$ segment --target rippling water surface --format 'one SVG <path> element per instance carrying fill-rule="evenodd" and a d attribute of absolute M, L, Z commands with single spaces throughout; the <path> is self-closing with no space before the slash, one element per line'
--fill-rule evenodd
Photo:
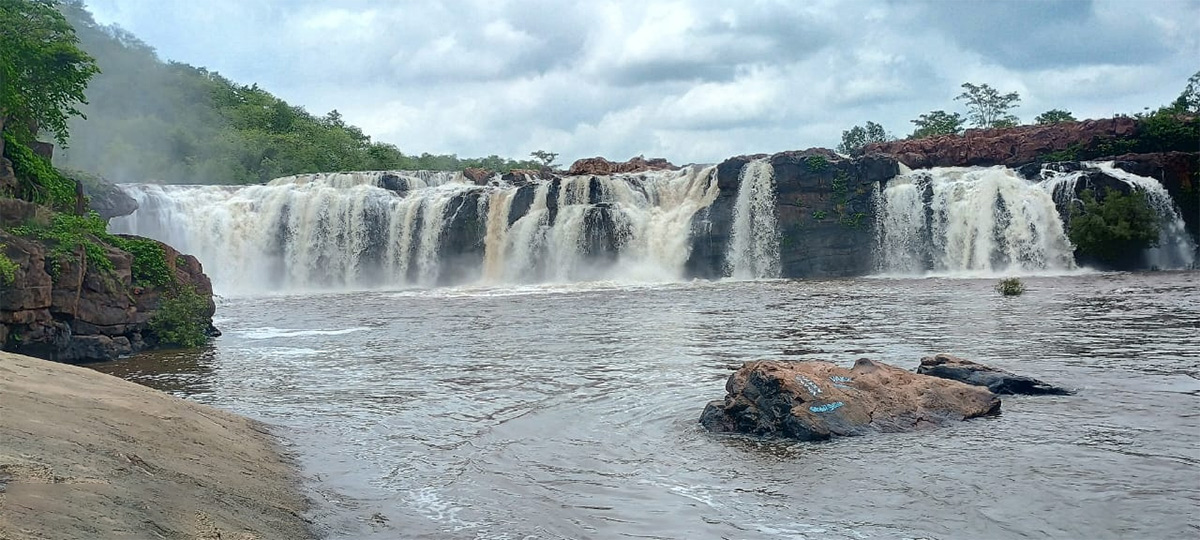
<path fill-rule="evenodd" d="M 158 353 L 98 366 L 101 370 L 276 424 L 300 463 L 317 504 L 313 517 L 330 538 L 710 538 L 869 539 L 914 538 L 1182 538 L 1200 535 L 1200 276 L 1194 272 L 1028 278 L 1026 295 L 1003 299 L 992 290 L 993 280 L 885 279 L 698 283 L 633 287 L 599 284 L 521 288 L 342 293 L 223 299 L 217 321 L 226 334 L 201 353 Z M 760 358 L 830 360 L 846 366 L 864 356 L 912 369 L 922 356 L 944 351 L 1075 388 L 1079 394 L 1067 397 L 1004 397 L 1003 415 L 930 431 L 849 438 L 821 444 L 766 441 L 708 434 L 695 423 L 706 401 L 723 398 L 725 378 L 743 361 Z"/>

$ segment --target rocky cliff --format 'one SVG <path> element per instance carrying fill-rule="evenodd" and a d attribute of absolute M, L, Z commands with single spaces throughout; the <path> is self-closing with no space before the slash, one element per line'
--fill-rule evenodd
<path fill-rule="evenodd" d="M 181 254 L 169 246 L 158 243 L 173 281 L 162 285 L 150 285 L 134 282 L 134 255 L 99 241 L 90 244 L 102 250 L 100 256 L 111 264 L 111 270 L 98 268 L 81 248 L 64 254 L 57 250 L 56 242 L 19 236 L 3 229 L 49 219 L 48 211 L 36 205 L 13 199 L 0 199 L 0 252 L 16 266 L 11 280 L 0 278 L 0 350 L 66 362 L 82 362 L 112 359 L 157 345 L 160 339 L 151 328 L 151 322 L 165 298 L 182 288 L 194 290 L 206 302 L 200 314 L 209 328 L 214 310 L 211 284 L 195 257 Z"/>

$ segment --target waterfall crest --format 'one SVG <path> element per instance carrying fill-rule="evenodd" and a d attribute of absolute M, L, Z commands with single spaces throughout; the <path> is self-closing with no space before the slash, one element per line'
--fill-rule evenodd
<path fill-rule="evenodd" d="M 460 173 L 426 172 L 374 172 L 297 175 L 276 179 L 265 185 L 235 187 L 208 186 L 122 185 L 123 189 L 139 202 L 139 211 L 111 221 L 109 231 L 155 237 L 199 258 L 220 293 L 278 290 L 381 287 L 418 287 L 470 283 L 522 283 L 589 280 L 671 281 L 681 279 L 690 251 L 691 218 L 718 196 L 715 167 L 690 166 L 681 170 L 598 176 L 570 176 L 544 181 L 527 178 L 518 185 L 505 184 L 497 176 L 484 186 L 471 183 Z"/>
<path fill-rule="evenodd" d="M 1053 198 L 1041 185 L 1021 178 L 1013 169 L 998 166 L 987 168 L 937 168 L 904 172 L 892 179 L 882 193 L 877 216 L 877 262 L 884 273 L 915 274 L 926 272 L 1025 272 L 1067 270 L 1074 268 L 1073 248 L 1066 235 Z"/>
<path fill-rule="evenodd" d="M 740 172 L 738 191 L 733 213 L 733 223 L 726 262 L 726 273 L 736 279 L 775 278 L 781 276 L 780 243 L 775 204 L 776 199 L 773 167 L 767 159 L 758 159 L 745 164 Z"/>
<path fill-rule="evenodd" d="M 1066 234 L 1069 210 L 1088 180 L 1098 175 L 1123 185 L 1124 190 L 1141 190 L 1160 218 L 1160 245 L 1145 252 L 1148 265 L 1164 269 L 1191 268 L 1196 249 L 1172 200 L 1159 181 L 1123 171 L 1109 162 L 1098 163 L 1084 162 L 1061 170 L 1052 164 L 1045 166 L 1036 180 L 1028 180 L 1007 167 L 939 168 L 911 171 L 904 168 L 877 197 L 876 236 L 876 259 L 879 272 L 892 274 L 951 273 L 971 274 L 1056 272 L 1075 269 L 1074 248 Z"/>

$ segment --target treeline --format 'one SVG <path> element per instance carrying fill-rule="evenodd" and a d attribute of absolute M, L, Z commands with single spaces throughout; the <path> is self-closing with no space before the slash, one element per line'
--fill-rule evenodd
<path fill-rule="evenodd" d="M 954 99 L 966 104 L 966 114 L 936 110 L 921 115 L 910 121 L 916 128 L 906 139 L 917 139 L 946 135 L 961 135 L 969 122 L 970 127 L 985 129 L 1015 127 L 1022 123 L 1012 112 L 1021 100 L 1018 92 L 1001 93 L 987 84 L 975 84 L 968 82 L 961 85 L 964 91 Z M 1196 129 L 1195 115 L 1200 115 L 1200 71 L 1189 78 L 1183 91 L 1173 102 L 1154 111 L 1136 113 L 1132 116 L 1142 122 L 1146 132 L 1141 137 L 1145 147 L 1119 149 L 1125 151 L 1163 151 L 1172 150 L 1195 151 Z M 836 149 L 841 153 L 851 155 L 861 152 L 867 144 L 897 140 L 880 124 L 868 120 L 862 127 L 857 125 L 842 132 L 842 140 Z M 1060 109 L 1050 109 L 1034 118 L 1034 124 L 1043 125 L 1078 121 L 1071 112 Z M 1138 140 L 1128 144 L 1139 144 Z"/>
<path fill-rule="evenodd" d="M 154 49 L 120 27 L 99 25 L 80 0 L 66 0 L 58 6 L 74 28 L 84 51 L 93 56 L 101 72 L 91 80 L 86 91 L 88 103 L 80 107 L 86 118 L 74 118 L 70 124 L 69 147 L 59 149 L 55 157 L 58 164 L 96 173 L 117 182 L 146 182 L 226 184 L 258 183 L 289 174 L 353 170 L 410 169 L 449 170 L 477 167 L 506 171 L 516 168 L 538 168 L 536 161 L 517 161 L 496 156 L 466 159 L 451 155 L 407 155 L 394 145 L 373 141 L 357 127 L 347 124 L 336 110 L 319 117 L 281 100 L 256 85 L 239 85 L 217 73 L 182 63 L 160 61 Z"/>

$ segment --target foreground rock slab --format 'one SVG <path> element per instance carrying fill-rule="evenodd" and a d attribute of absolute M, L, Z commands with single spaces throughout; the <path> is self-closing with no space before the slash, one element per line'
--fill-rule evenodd
<path fill-rule="evenodd" d="M 962 382 L 971 385 L 985 387 L 995 394 L 1043 395 L 1072 395 L 1073 391 L 1029 377 L 1020 375 L 967 360 L 947 354 L 943 353 L 928 357 L 923 357 L 916 373 Z"/>
<path fill-rule="evenodd" d="M 151 538 L 208 539 L 304 539 L 313 537 L 300 513 L 307 508 L 290 467 L 279 454 L 263 427 L 248 419 L 174 397 L 89 369 L 0 352 L 0 539 L 44 539 Z"/>
<path fill-rule="evenodd" d="M 825 440 L 835 436 L 850 436 L 878 432 L 900 432 L 936 427 L 946 423 L 999 413 L 1000 399 L 987 389 L 954 381 L 926 376 L 864 358 L 857 361 L 851 370 L 826 362 L 794 362 L 760 361 L 747 363 L 727 379 L 725 399 L 708 403 L 699 422 L 711 431 L 782 437 L 811 441 Z"/>

